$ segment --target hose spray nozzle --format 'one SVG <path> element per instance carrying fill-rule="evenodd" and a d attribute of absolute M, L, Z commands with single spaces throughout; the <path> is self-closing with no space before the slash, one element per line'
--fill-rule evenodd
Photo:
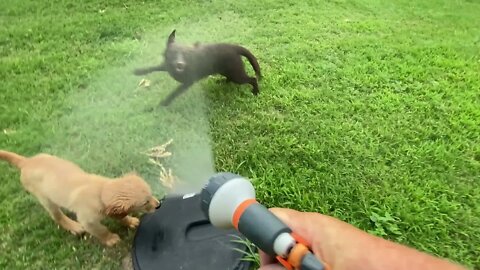
<path fill-rule="evenodd" d="M 259 248 L 270 256 L 274 257 L 285 267 L 289 270 L 325 270 L 329 268 L 324 263 L 316 258 L 311 251 L 307 242 L 295 233 L 283 222 L 264 206 L 256 201 L 254 188 L 250 181 L 239 175 L 225 172 L 213 175 L 204 187 L 201 192 L 202 209 L 213 225 L 219 228 L 227 229 L 232 227 L 236 229 Z"/>

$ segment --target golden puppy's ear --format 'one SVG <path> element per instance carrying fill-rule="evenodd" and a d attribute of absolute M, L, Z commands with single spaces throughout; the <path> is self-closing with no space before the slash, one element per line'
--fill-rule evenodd
<path fill-rule="evenodd" d="M 130 211 L 133 207 L 133 202 L 131 196 L 128 196 L 128 190 L 122 190 L 123 183 L 117 180 L 110 183 L 104 185 L 102 189 L 101 195 L 101 199 L 105 207 L 104 210 L 105 215 L 115 217 L 123 217 L 129 214 Z"/>

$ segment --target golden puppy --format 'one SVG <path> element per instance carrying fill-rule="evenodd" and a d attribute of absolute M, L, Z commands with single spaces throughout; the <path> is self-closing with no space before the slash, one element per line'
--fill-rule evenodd
<path fill-rule="evenodd" d="M 105 226 L 101 224 L 101 220 L 107 216 L 115 218 L 128 227 L 133 228 L 139 226 L 139 220 L 128 215 L 134 212 L 153 212 L 159 204 L 158 200 L 153 197 L 149 185 L 141 178 L 133 173 L 125 175 L 115 180 L 85 172 L 79 167 L 71 162 L 46 154 L 39 154 L 29 158 L 10 152 L 0 150 L 0 159 L 6 160 L 20 169 L 21 173 L 21 183 L 26 190 L 35 196 L 50 215 L 60 226 L 74 234 L 80 234 L 86 231 L 97 238 L 107 246 L 114 246 L 121 238 L 116 234 L 109 231 Z M 61 207 L 76 213 L 78 222 L 69 218 L 61 211 Z"/>

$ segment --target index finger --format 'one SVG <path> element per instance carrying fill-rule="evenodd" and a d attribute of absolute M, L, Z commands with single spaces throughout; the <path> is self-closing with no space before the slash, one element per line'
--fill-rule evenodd
<path fill-rule="evenodd" d="M 276 259 L 268 255 L 264 252 L 261 250 L 259 250 L 260 262 L 260 266 L 263 266 L 276 263 L 277 261 Z"/>

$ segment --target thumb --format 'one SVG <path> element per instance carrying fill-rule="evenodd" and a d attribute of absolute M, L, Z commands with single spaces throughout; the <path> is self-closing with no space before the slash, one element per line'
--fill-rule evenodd
<path fill-rule="evenodd" d="M 268 209 L 281 220 L 296 233 L 307 240 L 307 241 L 311 241 L 314 235 L 315 235 L 313 230 L 316 226 L 315 225 L 318 215 L 319 214 L 304 212 L 300 212 L 292 209 L 284 208 L 272 208 Z"/>
<path fill-rule="evenodd" d="M 302 212 L 286 208 L 270 208 L 269 210 L 282 221 L 295 233 L 307 241 L 314 254 L 320 259 L 322 253 L 321 246 L 322 241 L 317 241 L 321 237 L 318 228 L 325 228 L 325 217 L 319 213 L 307 212 Z M 285 270 L 284 267 L 278 264 L 269 264 L 261 267 L 259 270 Z M 261 256 L 263 264 L 269 263 L 265 256 Z"/>
<path fill-rule="evenodd" d="M 319 259 L 323 260 L 328 258 L 321 258 L 323 253 L 324 248 L 328 245 L 330 237 L 328 237 L 321 231 L 324 230 L 331 232 L 330 226 L 326 226 L 330 218 L 317 213 L 311 212 L 302 212 L 286 208 L 272 208 L 268 209 L 281 220 L 296 234 L 305 240 L 308 244 L 313 252 Z M 323 229 L 319 230 L 319 227 Z M 336 233 L 332 234 L 336 236 Z"/>
<path fill-rule="evenodd" d="M 258 270 L 287 270 L 284 267 L 279 264 L 270 264 L 272 265 L 268 265 L 260 267 Z"/>

